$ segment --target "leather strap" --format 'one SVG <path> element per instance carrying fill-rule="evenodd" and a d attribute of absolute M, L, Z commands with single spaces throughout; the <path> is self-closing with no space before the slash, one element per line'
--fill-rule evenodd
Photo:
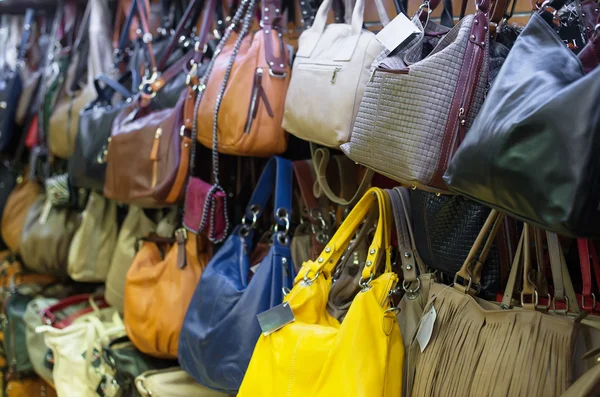
<path fill-rule="evenodd" d="M 552 274 L 554 290 L 554 299 L 564 301 L 565 296 L 564 281 L 562 276 L 561 263 L 561 256 L 560 243 L 557 234 L 547 231 L 546 234 Z"/>
<path fill-rule="evenodd" d="M 177 265 L 179 269 L 183 269 L 187 264 L 186 241 L 188 237 L 186 229 L 182 228 L 175 231 L 175 235 L 177 254 Z M 193 234 L 190 238 L 194 238 L 197 235 Z"/>
<path fill-rule="evenodd" d="M 592 297 L 592 278 L 590 258 L 590 252 L 587 239 L 578 238 L 577 243 L 579 255 L 580 265 L 582 276 L 582 300 Z"/>
<path fill-rule="evenodd" d="M 148 18 L 149 14 L 145 4 L 144 0 L 132 0 L 136 3 L 138 19 L 139 17 L 142 33 L 142 40 L 145 45 L 146 51 L 146 56 L 150 66 L 151 73 L 155 73 L 157 71 L 157 67 L 152 47 L 152 35 L 150 25 Z"/>
<path fill-rule="evenodd" d="M 129 71 L 118 81 L 113 79 L 104 74 L 98 75 L 94 81 L 94 85 L 99 98 L 105 101 L 110 101 L 114 93 L 118 93 L 124 98 L 129 98 L 133 96 L 132 92 L 122 85 L 121 82 L 135 74 Z M 104 83 L 106 87 L 102 87 L 100 83 Z"/>
<path fill-rule="evenodd" d="M 501 226 L 505 215 L 500 213 L 494 209 L 490 213 L 475 241 L 472 246 L 466 259 L 463 263 L 460 270 L 456 273 L 454 285 L 458 289 L 466 293 L 471 291 L 471 285 L 478 286 L 480 283 L 482 270 L 492 245 Z M 464 286 L 457 283 L 458 276 L 468 281 L 468 285 Z M 485 243 L 482 249 L 480 249 L 485 239 Z M 479 251 L 479 257 L 477 257 Z"/>
<path fill-rule="evenodd" d="M 289 229 L 289 220 L 291 216 L 293 173 L 292 165 L 290 161 L 274 155 L 267 163 L 259 179 L 245 212 L 245 216 L 247 220 L 252 220 L 260 218 L 270 198 L 273 194 L 275 203 L 274 214 L 275 221 L 281 226 Z"/>
<path fill-rule="evenodd" d="M 490 15 L 490 22 L 497 24 L 499 24 L 506 15 L 506 10 L 509 4 L 509 0 L 492 0 L 492 3 Z M 466 0 L 464 3 L 466 4 Z"/>
<path fill-rule="evenodd" d="M 279 32 L 283 32 L 282 21 L 281 0 L 263 0 L 261 11 L 261 24 L 265 36 L 264 41 L 265 51 L 265 55 L 271 74 L 276 76 L 281 77 L 286 75 L 287 59 L 287 51 L 283 42 L 279 34 L 274 35 L 270 32 L 274 29 Z M 277 48 L 275 48 L 274 41 L 276 41 Z"/>
<path fill-rule="evenodd" d="M 540 228 L 535 228 L 534 239 L 536 251 L 536 260 L 537 264 L 536 277 L 536 286 L 539 293 L 543 296 L 548 295 L 548 287 L 546 275 L 546 264 L 543 243 L 543 232 Z"/>
<path fill-rule="evenodd" d="M 26 11 L 24 19 L 23 32 L 17 58 L 17 61 L 24 59 L 27 51 L 27 45 L 31 36 L 32 29 L 32 25 L 34 18 L 35 14 L 35 10 L 29 7 Z"/>
<path fill-rule="evenodd" d="M 522 251 L 524 240 L 524 234 L 522 234 L 518 244 L 516 253 L 512 264 L 510 273 L 504 293 L 503 298 L 501 304 L 503 308 L 508 309 L 512 308 L 512 300 L 514 293 L 519 272 L 522 262 Z"/>
<path fill-rule="evenodd" d="M 348 206 L 353 204 L 360 198 L 370 185 L 374 173 L 371 169 L 367 169 L 361 181 L 357 190 L 352 198 L 348 200 L 345 199 L 336 195 L 332 190 L 327 179 L 327 169 L 330 159 L 330 151 L 326 148 L 317 148 L 315 144 L 311 143 L 310 146 L 313 163 L 317 176 L 317 181 L 315 187 L 316 191 L 322 191 L 333 203 L 344 206 Z M 320 194 L 314 194 L 319 198 Z"/>
<path fill-rule="evenodd" d="M 115 69 L 117 69 L 121 61 L 122 61 L 125 49 L 129 40 L 130 29 L 133 20 L 136 13 L 137 6 L 136 5 L 137 0 L 132 0 L 123 26 L 121 32 L 115 52 Z M 121 26 L 121 22 L 118 20 L 115 23 L 115 27 Z M 118 13 L 118 19 L 120 18 L 121 14 L 122 13 Z"/>
<path fill-rule="evenodd" d="M 310 160 L 293 161 L 293 167 L 297 182 L 301 193 L 302 199 L 307 209 L 307 215 L 310 221 L 315 223 L 319 221 L 315 217 L 316 214 L 321 214 L 324 220 L 325 214 L 324 214 L 319 204 L 318 200 L 313 193 L 313 188 L 315 180 L 314 175 L 314 169 Z"/>
<path fill-rule="evenodd" d="M 55 304 L 44 309 L 40 312 L 40 316 L 43 322 L 44 322 L 48 325 L 53 325 L 56 321 L 56 317 L 54 313 L 58 312 L 72 306 L 87 302 L 90 300 L 91 294 L 81 294 L 66 298 Z M 99 295 L 97 296 L 93 296 L 93 300 L 99 304 L 97 305 L 106 304 L 103 296 Z"/>
<path fill-rule="evenodd" d="M 390 197 L 396 226 L 399 256 L 402 264 L 403 279 L 409 283 L 417 280 L 417 265 L 421 274 L 426 272 L 425 266 L 420 259 L 417 252 L 411 223 L 410 196 L 408 189 L 403 187 L 397 187 L 392 190 L 386 190 Z"/>

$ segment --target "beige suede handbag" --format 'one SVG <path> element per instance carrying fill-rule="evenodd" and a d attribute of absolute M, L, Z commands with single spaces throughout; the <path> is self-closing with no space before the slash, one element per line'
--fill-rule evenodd
<path fill-rule="evenodd" d="M 117 207 L 116 203 L 105 198 L 100 193 L 91 191 L 85 209 L 82 214 L 81 223 L 76 231 L 70 246 L 68 257 L 68 266 L 67 270 L 71 278 L 76 281 L 91 282 L 102 282 L 106 281 L 107 276 L 116 244 L 118 231 L 117 216 Z"/>

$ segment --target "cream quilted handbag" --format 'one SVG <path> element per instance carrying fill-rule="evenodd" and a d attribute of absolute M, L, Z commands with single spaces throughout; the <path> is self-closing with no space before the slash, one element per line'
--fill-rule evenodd
<path fill-rule="evenodd" d="M 335 148 L 348 141 L 363 93 L 369 77 L 369 66 L 384 48 L 375 38 L 375 34 L 363 28 L 364 0 L 357 0 L 353 10 L 351 23 L 338 23 L 326 25 L 327 17 L 333 0 L 325 0 L 318 9 L 312 26 L 301 34 L 297 53 L 293 64 L 292 75 L 286 98 L 283 126 L 285 130 L 304 140 Z M 381 1 L 375 1 L 383 24 L 390 22 Z"/>
<path fill-rule="evenodd" d="M 412 20 L 422 33 L 400 51 L 389 54 L 384 51 L 373 64 L 372 70 L 349 142 L 341 146 L 342 150 L 354 161 L 404 184 L 435 192 L 446 192 L 447 188 L 442 178 L 449 161 L 467 132 L 483 101 L 488 79 L 489 37 L 489 0 L 477 0 L 477 13 L 465 17 L 450 30 L 434 23 L 427 18 L 424 28 L 418 15 Z M 426 57 L 425 48 L 434 48 Z M 432 0 L 432 8 L 440 2 Z"/>

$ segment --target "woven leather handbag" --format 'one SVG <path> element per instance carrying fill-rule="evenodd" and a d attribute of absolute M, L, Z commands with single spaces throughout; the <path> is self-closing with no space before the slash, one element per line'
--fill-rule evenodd
<path fill-rule="evenodd" d="M 396 317 L 397 309 L 388 297 L 398 282 L 398 277 L 391 269 L 391 232 L 392 220 L 389 196 L 381 189 L 371 188 L 357 204 L 322 252 L 318 260 L 305 262 L 300 272 L 295 279 L 291 292 L 285 296 L 284 305 L 289 305 L 295 319 L 259 337 L 238 397 L 313 396 L 367 396 L 400 397 L 402 393 L 402 374 L 404 358 L 402 339 Z M 332 285 L 331 276 L 360 224 L 376 205 L 379 217 L 360 281 L 361 290 L 353 300 L 347 315 L 341 324 L 327 313 L 326 302 Z M 345 376 L 351 372 L 360 376 Z"/>
<path fill-rule="evenodd" d="M 186 101 L 186 119 L 195 120 L 198 142 L 220 153 L 243 156 L 255 156 L 266 157 L 284 152 L 287 146 L 287 135 L 281 126 L 286 92 L 290 77 L 289 55 L 281 36 L 281 3 L 277 0 L 263 0 L 261 7 L 261 29 L 253 34 L 249 34 L 259 1 L 255 0 L 246 0 L 241 3 L 220 43 L 212 65 L 205 74 L 206 78 L 199 84 L 198 78 L 193 69 L 190 74 L 190 84 L 203 88 Z M 202 53 L 198 51 L 195 63 L 199 66 Z M 240 31 L 234 30 L 241 26 Z"/>
<path fill-rule="evenodd" d="M 452 190 L 547 230 L 574 237 L 597 238 L 600 234 L 600 210 L 597 205 L 600 193 L 596 179 L 599 164 L 594 160 L 600 144 L 600 121 L 597 104 L 600 97 L 600 58 L 596 55 L 600 50 L 600 31 L 580 53 L 580 58 L 565 46 L 556 32 L 551 11 L 543 9 L 532 17 L 518 39 L 488 94 L 487 99 L 470 132 L 453 159 L 444 178 Z M 558 163 L 549 160 L 559 152 L 563 160 Z"/>
<path fill-rule="evenodd" d="M 287 92 L 283 125 L 284 129 L 302 139 L 330 147 L 336 147 L 348 141 L 369 76 L 369 66 L 384 48 L 376 38 L 374 33 L 363 28 L 364 0 L 356 1 L 351 21 L 326 25 L 327 19 L 333 0 L 327 0 L 322 2 L 310 27 L 302 33 L 299 39 L 299 46 L 295 57 L 290 85 Z M 389 21 L 384 7 L 379 13 L 386 16 L 381 22 L 385 26 Z M 382 2 L 375 2 L 379 12 Z"/>
<path fill-rule="evenodd" d="M 289 223 L 291 216 L 292 184 L 292 166 L 291 161 L 274 156 L 267 163 L 245 210 L 245 215 L 241 225 L 237 226 L 207 266 L 197 286 L 186 314 L 179 342 L 178 356 L 182 368 L 200 383 L 212 389 L 234 394 L 239 388 L 261 330 L 256 316 L 282 302 L 285 288 L 291 287 L 295 272 L 289 246 Z M 271 196 L 274 197 L 274 231 L 266 250 L 260 250 L 255 237 L 258 220 L 268 207 Z M 253 264 L 257 250 L 261 254 Z M 251 269 L 253 265 L 257 266 L 254 273 Z"/>
<path fill-rule="evenodd" d="M 370 77 L 349 142 L 340 147 L 353 160 L 401 183 L 437 192 L 448 191 L 442 178 L 448 163 L 470 126 L 482 103 L 488 81 L 489 23 L 490 0 L 477 0 L 477 12 L 464 18 L 450 30 L 428 20 L 424 27 L 419 15 L 412 20 L 422 33 L 398 52 L 382 53 L 372 65 Z M 424 41 L 438 41 L 428 55 Z M 426 2 L 434 9 L 439 1 Z"/>
<path fill-rule="evenodd" d="M 438 195 L 420 190 L 410 190 L 411 212 L 416 248 L 421 259 L 429 270 L 438 272 L 438 277 L 447 282 L 451 282 L 454 275 L 460 268 L 462 262 L 469 252 L 490 212 L 489 208 L 461 196 Z M 511 219 L 505 218 L 491 248 L 482 274 L 481 289 L 481 295 L 488 299 L 494 299 L 496 293 L 505 285 L 517 245 L 517 224 Z"/>

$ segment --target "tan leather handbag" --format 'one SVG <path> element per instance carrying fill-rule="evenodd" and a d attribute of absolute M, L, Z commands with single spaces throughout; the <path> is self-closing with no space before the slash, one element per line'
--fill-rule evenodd
<path fill-rule="evenodd" d="M 134 380 L 138 391 L 142 397 L 188 397 L 192 396 L 197 397 L 226 397 L 226 394 L 209 389 L 199 384 L 188 374 L 178 367 L 168 369 L 147 371 L 140 375 Z"/>
<path fill-rule="evenodd" d="M 154 233 L 162 237 L 172 236 L 176 227 L 175 217 L 178 211 L 174 210 L 170 210 L 165 217 L 162 210 L 153 210 L 150 217 L 143 209 L 134 206 L 130 206 L 126 217 L 121 226 L 106 282 L 105 291 L 105 300 L 123 314 L 124 306 L 125 280 L 131 265 L 135 258 L 139 240 Z"/>
<path fill-rule="evenodd" d="M 285 98 L 290 76 L 289 57 L 288 52 L 277 29 L 281 18 L 281 6 L 278 0 L 264 0 L 261 8 L 262 14 L 261 24 L 262 29 L 253 34 L 249 32 L 258 2 L 253 0 L 241 4 L 230 24 L 236 27 L 243 26 L 239 32 L 234 32 L 230 26 L 217 47 L 216 55 L 202 79 L 201 86 L 205 88 L 199 92 L 200 99 L 194 95 L 186 101 L 185 111 L 186 127 L 192 129 L 195 108 L 197 110 L 196 127 L 198 142 L 220 153 L 243 156 L 257 156 L 266 157 L 284 152 L 287 146 L 287 137 L 281 125 Z M 198 79 L 191 75 L 190 84 L 199 84 Z M 197 53 L 196 64 L 200 63 L 202 53 Z"/>
<path fill-rule="evenodd" d="M 3 211 L 0 232 L 5 243 L 12 252 L 17 253 L 20 251 L 21 238 L 22 232 L 26 217 L 30 208 L 36 200 L 41 190 L 40 185 L 27 179 L 23 179 L 13 190 L 10 194 Z"/>
<path fill-rule="evenodd" d="M 46 195 L 39 195 L 35 202 L 28 212 L 22 231 L 20 252 L 25 266 L 32 271 L 49 274 L 61 279 L 67 277 L 67 265 L 70 243 L 80 223 L 80 216 L 78 212 L 72 209 L 55 207 L 47 205 L 49 200 Z"/>
<path fill-rule="evenodd" d="M 118 228 L 117 219 L 117 207 L 116 203 L 105 198 L 100 193 L 91 191 L 87 204 L 81 216 L 81 222 L 71 242 L 68 257 L 68 274 L 74 281 L 95 282 L 102 282 L 106 279 L 117 239 Z"/>
<path fill-rule="evenodd" d="M 127 274 L 125 289 L 124 317 L 127 334 L 138 349 L 147 354 L 161 358 L 177 358 L 179 336 L 186 311 L 204 268 L 209 259 L 207 238 L 189 233 L 184 229 L 178 229 L 175 233 L 175 244 L 171 244 L 174 240 L 157 237 L 145 238 Z"/>
<path fill-rule="evenodd" d="M 94 85 L 94 80 L 97 75 L 109 73 L 112 69 L 111 16 L 107 0 L 91 0 L 88 4 L 78 36 L 73 47 L 73 52 L 66 79 L 49 121 L 48 134 L 48 147 L 53 154 L 61 158 L 69 158 L 73 152 L 79 121 L 79 114 L 97 95 Z M 83 46 L 88 46 L 88 51 L 82 51 Z M 88 58 L 82 59 L 84 52 Z"/>
<path fill-rule="evenodd" d="M 5 397 L 56 397 L 57 394 L 53 387 L 40 378 L 33 378 L 27 379 L 11 380 L 7 382 Z"/>

